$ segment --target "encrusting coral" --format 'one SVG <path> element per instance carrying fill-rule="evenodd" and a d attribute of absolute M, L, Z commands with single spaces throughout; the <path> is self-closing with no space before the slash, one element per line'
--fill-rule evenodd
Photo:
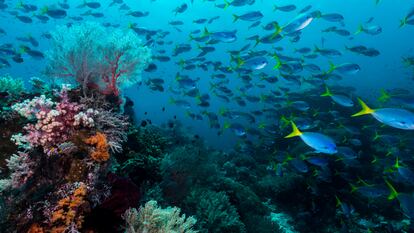
<path fill-rule="evenodd" d="M 95 135 L 90 137 L 85 140 L 85 144 L 86 143 L 95 147 L 95 151 L 94 149 L 90 154 L 90 155 L 95 161 L 99 162 L 103 162 L 107 161 L 110 157 L 109 152 L 109 146 L 105 134 L 99 132 Z"/>

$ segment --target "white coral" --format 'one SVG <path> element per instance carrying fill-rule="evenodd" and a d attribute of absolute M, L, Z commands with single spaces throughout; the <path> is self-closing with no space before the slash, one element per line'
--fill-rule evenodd
<path fill-rule="evenodd" d="M 150 200 L 152 201 L 147 202 L 144 207 L 140 207 L 138 212 L 135 208 L 129 209 L 126 211 L 123 217 L 127 225 L 125 233 L 195 233 L 198 232 L 192 229 L 196 222 L 196 218 L 190 217 L 186 218 L 185 214 L 180 215 L 180 209 L 176 207 L 170 207 L 163 209 L 158 206 L 156 201 Z"/>

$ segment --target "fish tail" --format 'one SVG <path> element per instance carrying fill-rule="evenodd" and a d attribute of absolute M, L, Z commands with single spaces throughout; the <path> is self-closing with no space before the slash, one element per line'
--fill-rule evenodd
<path fill-rule="evenodd" d="M 278 10 L 278 6 L 274 4 L 273 7 L 273 12 L 277 11 Z"/>
<path fill-rule="evenodd" d="M 302 135 L 302 131 L 301 133 L 300 131 L 297 127 L 295 123 L 292 120 L 291 122 L 292 128 L 292 132 L 288 135 L 284 137 L 286 138 L 290 138 Z"/>
<path fill-rule="evenodd" d="M 40 11 L 40 15 L 43 15 L 47 13 L 49 9 L 48 10 L 48 6 L 45 6 L 41 8 Z"/>
<path fill-rule="evenodd" d="M 230 2 L 229 2 L 225 0 L 224 3 L 225 5 L 223 9 L 225 10 L 230 6 Z"/>
<path fill-rule="evenodd" d="M 176 101 L 171 97 L 169 99 L 169 103 L 171 104 L 175 104 Z"/>
<path fill-rule="evenodd" d="M 193 38 L 192 34 L 189 34 L 189 41 L 190 41 L 194 40 L 194 36 Z"/>
<path fill-rule="evenodd" d="M 394 165 L 392 166 L 397 169 L 400 168 L 399 162 L 399 158 L 397 157 L 396 156 L 396 161 Z"/>
<path fill-rule="evenodd" d="M 364 115 L 371 114 L 375 112 L 375 110 L 374 110 L 369 107 L 359 98 L 358 97 L 358 101 L 362 108 L 363 109 L 359 112 L 352 115 L 352 117 L 355 117 Z"/>
<path fill-rule="evenodd" d="M 260 38 L 257 38 L 256 37 L 255 42 L 254 49 L 260 42 Z"/>
<path fill-rule="evenodd" d="M 227 129 L 231 127 L 231 124 L 228 122 L 224 122 L 223 127 L 223 129 Z"/>
<path fill-rule="evenodd" d="M 391 97 L 390 94 L 383 89 L 381 89 L 381 95 L 378 99 L 378 101 L 383 103 L 388 101 Z"/>
<path fill-rule="evenodd" d="M 227 109 L 223 107 L 221 108 L 220 108 L 218 113 L 221 117 L 222 116 L 227 112 Z"/>
<path fill-rule="evenodd" d="M 351 193 L 353 193 L 358 190 L 358 187 L 357 187 L 351 183 L 348 184 L 351 186 Z"/>
<path fill-rule="evenodd" d="M 279 24 L 275 22 L 274 24 L 273 22 L 273 25 L 275 30 L 276 31 L 272 34 L 271 39 L 273 39 L 281 33 L 283 29 L 279 26 Z"/>
<path fill-rule="evenodd" d="M 404 17 L 401 21 L 400 19 L 400 23 L 399 28 L 400 28 L 404 27 L 407 23 L 407 17 Z"/>
<path fill-rule="evenodd" d="M 333 72 L 337 67 L 331 62 L 329 62 L 330 66 L 329 71 L 328 69 L 327 74 L 329 74 Z"/>
<path fill-rule="evenodd" d="M 379 133 L 378 135 L 378 131 L 375 131 L 375 134 L 373 140 L 374 141 L 378 140 L 381 136 Z"/>
<path fill-rule="evenodd" d="M 387 198 L 388 200 L 392 200 L 398 197 L 398 193 L 391 183 L 386 179 L 384 177 L 384 180 L 386 184 L 390 190 L 390 193 L 388 197 Z"/>
<path fill-rule="evenodd" d="M 335 195 L 336 203 L 336 207 L 339 207 L 343 204 L 342 203 L 337 195 Z"/>
<path fill-rule="evenodd" d="M 201 37 L 205 37 L 210 36 L 211 33 L 208 31 L 207 27 L 204 27 L 204 31 Z"/>
<path fill-rule="evenodd" d="M 325 86 L 325 93 L 321 94 L 322 97 L 328 97 L 332 96 L 332 94 L 329 89 L 328 86 Z"/>
<path fill-rule="evenodd" d="M 235 14 L 233 14 L 233 23 L 237 21 L 239 18 L 240 17 Z"/>
<path fill-rule="evenodd" d="M 276 60 L 276 64 L 275 65 L 273 68 L 275 70 L 281 69 L 280 68 L 282 65 L 282 63 L 280 59 L 277 55 L 276 52 L 272 57 Z"/>
<path fill-rule="evenodd" d="M 362 33 L 364 29 L 362 25 L 363 24 L 360 24 L 357 30 L 354 34 L 355 35 L 357 35 L 361 33 L 361 31 Z"/>

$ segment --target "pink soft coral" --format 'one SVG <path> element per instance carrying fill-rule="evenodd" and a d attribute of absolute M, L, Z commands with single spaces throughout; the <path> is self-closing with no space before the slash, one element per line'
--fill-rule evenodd
<path fill-rule="evenodd" d="M 58 145 L 69 140 L 76 128 L 81 126 L 92 127 L 94 122 L 92 116 L 98 114 L 98 112 L 91 109 L 84 111 L 84 106 L 70 101 L 67 94 L 67 88 L 63 87 L 60 96 L 61 100 L 56 103 L 44 97 L 37 97 L 30 101 L 26 101 L 20 104 L 15 105 L 12 107 L 22 115 L 30 119 L 35 119 L 36 123 L 32 124 L 28 124 L 23 128 L 28 132 L 24 135 L 18 135 L 19 140 L 15 140 L 16 144 L 25 143 L 32 147 L 42 146 L 45 152 L 49 154 L 56 154 Z"/>

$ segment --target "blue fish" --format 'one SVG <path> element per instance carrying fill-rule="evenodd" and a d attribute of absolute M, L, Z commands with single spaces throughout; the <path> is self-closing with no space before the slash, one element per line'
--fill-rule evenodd
<path fill-rule="evenodd" d="M 380 122 L 395 128 L 406 130 L 414 130 L 414 113 L 404 109 L 394 108 L 388 108 L 372 109 L 365 104 L 362 100 L 358 98 L 358 100 L 362 108 L 363 109 L 359 112 L 351 116 L 353 117 L 370 114 L 371 115 Z"/>
<path fill-rule="evenodd" d="M 293 121 L 291 122 L 292 126 L 292 133 L 286 136 L 285 138 L 290 138 L 298 136 L 309 146 L 314 149 L 319 153 L 333 154 L 337 153 L 337 148 L 335 142 L 329 137 L 320 133 L 310 132 L 301 132 L 297 127 Z"/>

